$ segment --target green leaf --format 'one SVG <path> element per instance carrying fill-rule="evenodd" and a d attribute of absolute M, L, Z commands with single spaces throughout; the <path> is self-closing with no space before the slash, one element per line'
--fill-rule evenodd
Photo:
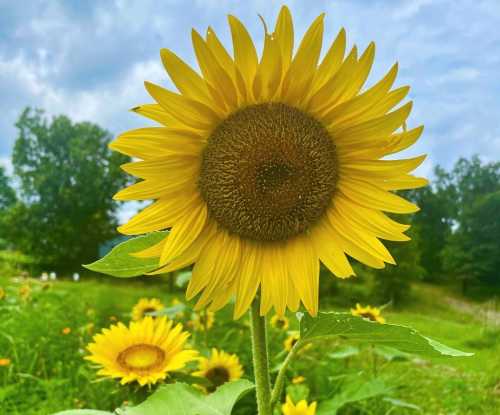
<path fill-rule="evenodd" d="M 113 413 L 105 411 L 96 410 L 82 409 L 79 409 L 75 410 L 69 410 L 61 412 L 53 415 L 113 415 Z"/>
<path fill-rule="evenodd" d="M 122 415 L 230 415 L 235 403 L 246 393 L 250 391 L 254 387 L 252 383 L 246 380 L 239 380 L 237 381 L 229 382 L 223 385 L 210 395 L 206 395 L 186 384 L 180 383 L 169 384 L 160 388 L 143 403 L 133 408 L 129 408 L 118 411 Z"/>
<path fill-rule="evenodd" d="M 138 258 L 129 254 L 138 252 L 147 248 L 161 241 L 168 233 L 166 230 L 159 232 L 153 232 L 146 235 L 130 239 L 116 246 L 105 256 L 99 260 L 91 264 L 83 265 L 87 269 L 97 272 L 123 278 L 139 276 L 158 268 L 158 258 Z"/>
<path fill-rule="evenodd" d="M 369 380 L 364 376 L 354 375 L 346 377 L 342 385 L 341 391 L 332 398 L 321 403 L 318 409 L 317 415 L 334 415 L 343 406 L 348 403 L 356 402 L 364 400 L 389 393 L 391 391 L 391 387 L 389 386 L 380 378 Z"/>
<path fill-rule="evenodd" d="M 353 316 L 349 313 L 327 312 L 320 312 L 316 318 L 308 315 L 302 315 L 300 321 L 301 343 L 320 338 L 336 336 L 349 340 L 357 342 L 388 346 L 403 352 L 433 357 L 446 356 L 470 356 L 474 353 L 463 352 L 449 347 L 419 334 L 416 330 L 403 326 L 391 324 L 382 324 L 370 321 L 361 317 Z"/>

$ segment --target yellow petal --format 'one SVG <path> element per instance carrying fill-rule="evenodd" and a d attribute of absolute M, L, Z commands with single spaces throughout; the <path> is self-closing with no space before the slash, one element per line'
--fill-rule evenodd
<path fill-rule="evenodd" d="M 244 26 L 236 17 L 229 15 L 228 20 L 230 26 L 233 44 L 234 58 L 237 69 L 240 71 L 247 86 L 248 90 L 251 90 L 258 64 L 258 57 L 252 40 L 248 32 Z"/>
<path fill-rule="evenodd" d="M 261 268 L 261 256 L 258 245 L 250 241 L 245 241 L 242 246 L 241 265 L 240 275 L 237 281 L 236 294 L 236 301 L 234 311 L 234 318 L 238 319 L 246 312 L 254 299 L 262 277 L 260 274 Z"/>
<path fill-rule="evenodd" d="M 346 101 L 350 99 L 357 94 L 361 88 L 364 84 L 368 76 L 372 66 L 375 54 L 375 45 L 372 41 L 365 51 L 361 56 L 356 67 L 355 71 L 343 92 L 339 98 L 337 102 L 342 102 Z"/>
<path fill-rule="evenodd" d="M 278 89 L 281 83 L 282 74 L 281 53 L 279 49 L 280 46 L 276 40 L 270 34 L 266 33 L 262 58 L 257 70 L 253 86 L 253 90 L 254 96 L 257 102 L 267 101 L 271 101 Z"/>
<path fill-rule="evenodd" d="M 168 176 L 175 175 L 182 175 L 185 177 L 189 177 L 194 178 L 199 171 L 200 166 L 199 155 L 185 155 L 174 154 L 160 157 L 154 159 L 143 161 L 132 162 L 121 165 L 121 168 L 128 173 L 144 179 L 168 180 Z"/>
<path fill-rule="evenodd" d="M 390 92 L 381 100 L 377 104 L 373 106 L 367 111 L 362 114 L 358 117 L 358 122 L 361 122 L 375 118 L 385 114 L 397 105 L 406 97 L 410 89 L 407 85 L 396 89 Z"/>
<path fill-rule="evenodd" d="M 170 116 L 174 118 L 179 122 L 197 129 L 204 130 L 211 130 L 217 123 L 219 119 L 212 109 L 196 101 L 190 99 L 158 86 L 149 82 L 145 82 L 145 87 L 150 94 Z"/>
<path fill-rule="evenodd" d="M 365 181 L 346 177 L 339 179 L 338 188 L 348 198 L 356 203 L 366 207 L 378 209 L 386 212 L 401 213 L 401 214 L 418 212 L 419 208 L 415 205 L 396 195 L 379 188 Z"/>
<path fill-rule="evenodd" d="M 391 154 L 396 153 L 405 149 L 412 145 L 418 140 L 422 133 L 424 128 L 422 125 L 418 127 L 408 131 L 401 133 L 392 135 L 391 137 L 390 144 L 387 146 L 385 154 Z"/>
<path fill-rule="evenodd" d="M 303 98 L 308 90 L 314 75 L 315 70 L 321 51 L 324 26 L 324 14 L 320 14 L 315 20 L 308 29 L 303 38 L 288 70 L 283 81 L 282 98 L 283 102 L 293 104 L 300 98 Z"/>
<path fill-rule="evenodd" d="M 281 53 L 282 70 L 284 74 L 288 69 L 292 60 L 294 40 L 294 33 L 292 17 L 288 7 L 282 5 L 275 27 L 274 34 L 273 34 L 280 47 Z"/>
<path fill-rule="evenodd" d="M 201 36 L 194 30 L 192 30 L 192 42 L 199 65 L 204 77 L 215 89 L 219 91 L 224 98 L 226 106 L 229 108 L 235 108 L 237 105 L 237 94 L 235 86 L 231 77 L 220 64 Z"/>
<path fill-rule="evenodd" d="M 164 66 L 173 82 L 181 93 L 182 94 L 192 99 L 210 106 L 211 100 L 208 89 L 206 87 L 204 79 L 176 55 L 168 49 L 161 49 L 161 58 Z"/>
<path fill-rule="evenodd" d="M 411 175 L 401 175 L 403 176 L 394 177 L 384 181 L 380 180 L 373 180 L 373 183 L 382 189 L 387 190 L 398 190 L 413 189 L 423 187 L 428 185 L 428 180 L 424 178 L 419 177 L 415 177 Z"/>
<path fill-rule="evenodd" d="M 143 104 L 145 105 L 136 106 L 130 110 L 134 112 L 149 119 L 153 120 L 161 124 L 171 127 L 181 127 L 184 125 L 169 114 L 158 104 Z"/>
<path fill-rule="evenodd" d="M 152 128 L 141 128 L 125 132 L 118 136 L 109 146 L 112 149 L 121 153 L 143 159 L 151 159 L 162 155 L 173 154 L 195 155 L 200 153 L 201 149 L 205 142 L 203 138 L 192 131 L 161 127 L 156 127 Z"/>
<path fill-rule="evenodd" d="M 203 229 L 207 218 L 207 210 L 206 206 L 202 201 L 196 208 L 192 208 L 188 210 L 185 216 L 174 225 L 169 235 L 160 259 L 160 265 L 165 265 L 177 257 L 191 245 Z"/>
<path fill-rule="evenodd" d="M 314 227 L 311 233 L 311 240 L 314 244 L 316 250 L 322 263 L 338 278 L 347 278 L 355 274 L 349 262 L 344 253 L 342 247 L 334 237 L 333 232 L 326 217 Z"/>
<path fill-rule="evenodd" d="M 354 160 L 342 163 L 340 170 L 340 174 L 349 177 L 354 177 L 366 180 L 375 179 L 388 179 L 401 176 L 414 170 L 425 160 L 426 155 L 422 155 L 411 159 L 389 160 Z"/>
<path fill-rule="evenodd" d="M 340 67 L 342 63 L 345 52 L 346 42 L 346 33 L 343 27 L 330 47 L 318 68 L 315 74 L 312 88 L 311 89 L 312 94 L 318 91 L 327 81 L 333 77 Z"/>
<path fill-rule="evenodd" d="M 318 310 L 319 290 L 319 265 L 318 254 L 313 246 L 314 236 L 310 238 L 302 235 L 292 239 L 288 243 L 286 260 L 289 264 L 288 271 L 292 284 L 299 296 L 308 312 L 312 315 L 316 315 Z"/>
<path fill-rule="evenodd" d="M 338 127 L 342 126 L 342 127 L 356 123 L 356 117 L 371 107 L 374 106 L 385 97 L 393 84 L 397 75 L 398 66 L 396 63 L 382 80 L 358 96 L 343 103 L 336 106 L 322 117 L 323 122 L 326 124 L 334 124 Z"/>
<path fill-rule="evenodd" d="M 118 200 L 140 200 L 157 199 L 163 196 L 170 195 L 179 192 L 196 192 L 196 176 L 192 177 L 184 175 L 179 175 L 178 172 L 173 172 L 165 181 L 150 180 L 146 180 L 138 182 L 120 191 L 114 195 L 113 199 Z"/>

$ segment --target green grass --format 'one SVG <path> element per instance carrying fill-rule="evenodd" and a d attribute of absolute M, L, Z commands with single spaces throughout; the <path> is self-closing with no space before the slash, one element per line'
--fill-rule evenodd
<path fill-rule="evenodd" d="M 131 307 L 140 297 L 160 297 L 165 304 L 170 304 L 173 295 L 166 292 L 168 283 L 159 279 L 121 280 L 104 277 L 85 277 L 78 283 L 59 280 L 49 286 L 30 279 L 32 290 L 29 300 L 24 301 L 17 295 L 24 281 L 0 277 L 0 285 L 6 289 L 7 295 L 0 303 L 0 358 L 5 357 L 12 359 L 11 366 L 0 367 L 0 414 L 47 415 L 61 410 L 80 407 L 111 410 L 128 401 L 140 401 L 142 396 L 132 387 L 120 387 L 114 380 L 97 380 L 94 368 L 83 360 L 86 344 L 92 339 L 88 324 L 92 323 L 96 331 L 111 324 L 111 319 L 129 321 Z M 308 384 L 289 388 L 290 393 L 320 400 L 342 392 L 348 379 L 357 378 L 362 381 L 379 378 L 390 390 L 386 395 L 345 405 L 339 414 L 405 414 L 418 413 L 413 409 L 394 407 L 387 397 L 418 405 L 424 414 L 500 414 L 500 328 L 486 327 L 483 320 L 473 314 L 459 310 L 447 303 L 446 298 L 450 294 L 437 287 L 417 285 L 413 302 L 400 311 L 383 310 L 388 322 L 404 324 L 418 329 L 421 333 L 458 349 L 475 352 L 475 357 L 425 360 L 411 356 L 395 356 L 391 362 L 369 347 L 360 347 L 356 355 L 341 360 L 329 355 L 347 346 L 340 341 L 319 344 L 301 353 L 301 359 L 292 365 L 289 375 L 304 375 Z M 247 322 L 245 318 L 235 322 L 230 318 L 231 306 L 217 314 L 216 325 L 206 336 L 196 332 L 191 342 L 204 354 L 213 346 L 238 354 L 245 368 L 246 376 L 251 377 L 251 365 Z M 276 366 L 283 357 L 282 344 L 287 333 L 270 330 L 272 367 Z M 235 414 L 256 415 L 251 395 L 238 404 Z M 72 328 L 70 335 L 61 334 L 65 327 Z M 333 309 L 342 310 L 346 308 L 334 304 Z M 183 297 L 180 290 L 174 296 Z"/>

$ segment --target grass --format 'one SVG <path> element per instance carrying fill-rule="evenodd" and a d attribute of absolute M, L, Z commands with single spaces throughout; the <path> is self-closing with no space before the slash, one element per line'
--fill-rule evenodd
<path fill-rule="evenodd" d="M 111 410 L 126 402 L 140 401 L 142 395 L 131 387 L 120 387 L 114 380 L 97 380 L 94 368 L 83 360 L 86 345 L 94 333 L 118 320 L 129 321 L 131 308 L 140 297 L 160 297 L 165 304 L 170 304 L 174 295 L 167 293 L 167 282 L 157 279 L 119 280 L 103 277 L 84 277 L 77 283 L 67 280 L 59 280 L 49 285 L 30 279 L 31 294 L 23 301 L 18 293 L 27 280 L 0 277 L 0 285 L 6 289 L 7 297 L 0 301 L 0 358 L 11 358 L 11 365 L 0 368 L 0 413 L 12 415 L 48 415 L 61 410 L 80 407 Z M 292 365 L 289 376 L 302 375 L 306 377 L 305 385 L 288 386 L 289 393 L 321 400 L 336 394 L 340 395 L 352 385 L 353 379 L 361 385 L 376 378 L 384 385 L 384 393 L 371 399 L 345 404 L 338 414 L 409 414 L 413 413 L 436 414 L 500 414 L 500 327 L 489 325 L 467 308 L 465 312 L 446 300 L 451 295 L 441 288 L 418 284 L 415 288 L 415 299 L 400 312 L 389 308 L 383 311 L 388 322 L 404 324 L 418 329 L 421 333 L 458 349 L 475 352 L 472 358 L 437 359 L 427 360 L 411 356 L 394 355 L 389 351 L 367 347 L 351 348 L 350 356 L 342 358 L 335 354 L 347 346 L 339 341 L 319 344 L 301 354 L 301 359 Z M 234 321 L 230 318 L 231 306 L 217 314 L 215 327 L 207 334 L 195 333 L 192 342 L 204 354 L 213 346 L 238 354 L 245 368 L 246 376 L 251 377 L 248 330 L 246 319 Z M 277 330 L 270 330 L 272 367 L 276 366 L 283 357 L 282 343 L 287 334 Z M 255 415 L 252 398 L 248 396 L 238 405 L 235 414 Z M 334 303 L 333 308 L 345 311 L 345 307 Z M 62 334 L 65 327 L 72 329 L 70 334 Z M 416 405 L 422 410 L 411 409 L 410 405 Z M 183 297 L 180 290 L 174 296 Z"/>

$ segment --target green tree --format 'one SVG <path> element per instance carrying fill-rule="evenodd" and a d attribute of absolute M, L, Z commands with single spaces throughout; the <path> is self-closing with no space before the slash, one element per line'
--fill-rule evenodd
<path fill-rule="evenodd" d="M 35 257 L 42 263 L 60 268 L 76 267 L 97 257 L 99 245 L 115 235 L 117 203 L 112 200 L 112 195 L 126 184 L 126 177 L 118 167 L 129 158 L 110 151 L 107 146 L 112 136 L 97 125 L 87 122 L 74 123 L 65 116 L 56 116 L 49 122 L 41 110 L 34 110 L 26 108 L 15 125 L 19 130 L 12 157 L 14 173 L 20 184 L 19 199 L 7 212 L 8 236 L 18 249 Z"/>
<path fill-rule="evenodd" d="M 0 248 L 4 248 L 6 246 L 6 242 L 4 238 L 5 232 L 5 216 L 8 210 L 16 201 L 16 196 L 15 192 L 11 186 L 9 178 L 6 173 L 4 168 L 0 165 Z"/>

